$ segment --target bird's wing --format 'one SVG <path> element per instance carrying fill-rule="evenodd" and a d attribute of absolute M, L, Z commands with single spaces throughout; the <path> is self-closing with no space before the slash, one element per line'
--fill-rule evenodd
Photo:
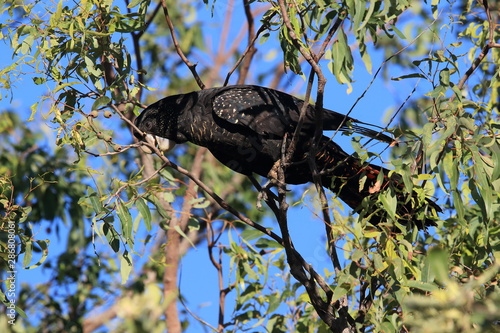
<path fill-rule="evenodd" d="M 214 96 L 212 105 L 214 114 L 220 118 L 231 124 L 245 127 L 250 129 L 260 135 L 272 135 L 283 136 L 290 125 L 290 118 L 283 110 L 287 109 L 286 101 L 282 101 L 286 94 L 281 94 L 276 91 L 255 86 L 248 86 L 234 87 L 234 86 L 227 89 L 222 89 Z"/>
<path fill-rule="evenodd" d="M 219 90 L 213 99 L 213 110 L 215 115 L 231 124 L 246 127 L 260 135 L 271 135 L 282 136 L 292 127 L 296 124 L 304 101 L 282 92 L 275 90 L 257 86 L 230 86 Z M 372 125 L 324 108 L 323 119 L 323 130 L 329 130 L 352 131 L 383 142 L 393 143 L 393 139 L 377 130 L 358 125 Z M 305 122 L 308 128 L 314 123 L 314 108 L 311 104 L 307 113 Z"/>

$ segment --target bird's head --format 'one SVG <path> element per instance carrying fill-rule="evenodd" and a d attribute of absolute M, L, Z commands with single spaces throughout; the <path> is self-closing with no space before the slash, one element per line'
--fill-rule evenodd
<path fill-rule="evenodd" d="M 186 141 L 185 137 L 178 133 L 178 126 L 179 116 L 182 112 L 182 106 L 176 102 L 176 96 L 171 96 L 158 101 L 155 103 L 149 106 L 136 118 L 135 123 L 136 126 L 139 130 L 139 132 L 135 131 L 134 135 L 141 140 L 146 141 L 157 146 L 162 151 L 167 151 L 172 149 L 176 143 L 181 143 Z M 150 153 L 150 149 L 145 146 L 142 146 L 143 150 Z"/>

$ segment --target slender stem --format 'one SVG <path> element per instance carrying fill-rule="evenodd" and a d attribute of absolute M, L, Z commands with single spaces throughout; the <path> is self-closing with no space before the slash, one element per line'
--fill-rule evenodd
<path fill-rule="evenodd" d="M 211 223 L 207 223 L 207 231 L 208 249 L 210 261 L 217 271 L 218 280 L 219 296 L 219 304 L 218 323 L 217 332 L 223 332 L 224 326 L 224 316 L 225 302 L 225 298 L 228 292 L 229 292 L 227 288 L 224 288 L 223 277 L 222 252 L 222 248 L 219 248 L 219 258 L 220 259 L 216 260 L 213 253 L 214 248 L 216 248 L 216 243 L 217 241 L 214 235 L 213 229 Z"/>
<path fill-rule="evenodd" d="M 247 21 L 249 21 L 249 30 L 248 37 L 249 41 L 247 47 L 241 56 L 227 75 L 223 85 L 226 86 L 228 85 L 230 77 L 243 61 L 245 61 L 240 72 L 240 75 L 238 79 L 238 84 L 243 84 L 246 78 L 250 64 L 254 54 L 256 53 L 255 43 L 262 32 L 268 29 L 268 25 L 264 23 L 258 30 L 256 34 L 253 31 L 254 22 L 253 24 L 253 17 L 251 13 L 249 4 L 247 4 L 245 4 L 245 13 L 246 13 Z M 275 11 L 270 18 L 277 14 Z M 244 0 L 245 3 L 249 0 Z"/>
<path fill-rule="evenodd" d="M 175 34 L 175 29 L 173 24 L 169 15 L 168 8 L 165 0 L 161 0 L 161 5 L 162 5 L 166 21 L 169 28 L 174 46 L 179 56 L 189 69 L 190 70 L 198 85 L 201 89 L 205 89 L 205 85 L 198 74 L 196 70 L 196 64 L 191 63 L 184 54 L 182 50 Z"/>
<path fill-rule="evenodd" d="M 311 70 L 304 104 L 302 108 L 299 120 L 285 158 L 284 168 L 292 157 L 299 138 L 299 135 L 305 114 L 309 106 L 307 102 L 309 99 L 315 74 L 318 79 L 317 95 L 315 107 L 315 113 L 316 125 L 313 143 L 318 143 L 322 136 L 323 97 L 326 80 L 318 63 L 324 52 L 329 42 L 340 25 L 341 20 L 337 20 L 330 30 L 328 35 L 320 50 L 319 56 L 314 55 L 303 47 L 294 31 L 287 13 L 284 0 L 278 0 L 279 5 L 282 13 L 282 17 L 292 43 L 311 66 Z M 339 311 L 340 317 L 336 318 L 334 311 L 332 299 L 332 294 L 327 293 L 327 302 L 323 301 L 317 292 L 313 277 L 311 277 L 310 283 L 300 280 L 300 275 L 295 276 L 306 288 L 312 303 L 321 319 L 334 331 L 342 331 L 346 330 L 351 331 L 354 326 L 354 321 L 347 311 L 347 300 L 346 296 L 341 299 Z M 318 174 L 314 157 L 316 155 L 317 145 L 313 144 L 311 148 L 309 164 L 320 198 L 324 218 L 328 241 L 329 253 L 336 272 L 340 271 L 341 267 L 335 247 L 335 243 L 331 234 L 331 222 L 328 209 L 328 204 L 324 190 L 321 184 L 321 179 Z M 293 274 L 293 257 L 288 258 Z"/>
<path fill-rule="evenodd" d="M 257 50 L 254 45 L 256 40 L 255 25 L 253 15 L 250 6 L 250 0 L 243 0 L 244 11 L 247 20 L 248 28 L 248 43 L 246 51 L 248 55 L 240 57 L 240 59 L 244 59 L 244 62 L 240 69 L 239 75 L 237 83 L 242 84 L 245 82 L 250 66 L 253 57 Z"/>
<path fill-rule="evenodd" d="M 486 56 L 491 48 L 500 48 L 500 43 L 495 43 L 494 38 L 494 31 L 496 24 L 492 19 L 490 10 L 489 9 L 489 5 L 487 0 L 483 0 L 479 1 L 484 7 L 489 25 L 489 38 L 487 43 L 483 47 L 479 55 L 474 61 L 471 66 L 466 72 L 457 85 L 458 89 L 462 89 L 466 82 Z M 454 95 L 450 97 L 450 102 L 454 100 L 456 96 Z"/>
<path fill-rule="evenodd" d="M 141 38 L 143 34 L 147 31 L 148 27 L 150 26 L 159 10 L 162 6 L 161 3 L 158 3 L 153 12 L 150 16 L 146 21 L 144 27 L 144 29 L 135 33 L 135 36 L 139 39 Z"/>

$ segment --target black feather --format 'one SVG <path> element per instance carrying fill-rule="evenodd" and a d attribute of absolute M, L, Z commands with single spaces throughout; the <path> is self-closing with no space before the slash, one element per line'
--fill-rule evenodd
<path fill-rule="evenodd" d="M 284 136 L 291 138 L 299 121 L 300 111 L 305 102 L 288 94 L 268 88 L 256 86 L 240 85 L 208 89 L 195 92 L 167 97 L 149 106 L 136 120 L 137 127 L 143 132 L 169 139 L 179 143 L 188 141 L 208 148 L 217 159 L 233 170 L 245 174 L 255 173 L 266 177 L 276 161 L 280 159 Z M 416 212 L 428 205 L 432 210 L 441 211 L 439 207 L 429 199 L 420 204 L 416 193 L 407 193 L 399 175 L 388 177 L 389 171 L 376 165 L 364 164 L 346 153 L 335 143 L 322 135 L 315 158 L 317 167 L 322 176 L 323 185 L 335 192 L 345 202 L 354 209 L 359 210 L 364 199 L 390 187 L 395 190 L 398 201 L 397 214 L 401 222 L 413 221 L 420 227 L 433 224 L 431 219 L 418 220 Z M 308 105 L 299 136 L 298 145 L 292 158 L 292 163 L 285 171 L 285 181 L 290 184 L 302 184 L 312 181 L 311 171 L 307 162 L 315 131 L 315 107 Z M 323 130 L 351 131 L 392 144 L 393 139 L 384 134 L 360 125 L 369 125 L 358 120 L 327 109 L 323 109 Z M 377 223 L 386 219 L 386 212 L 378 211 L 371 216 L 371 222 Z"/>

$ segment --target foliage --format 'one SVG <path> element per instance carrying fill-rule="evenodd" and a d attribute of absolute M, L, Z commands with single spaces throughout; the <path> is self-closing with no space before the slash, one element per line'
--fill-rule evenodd
<path fill-rule="evenodd" d="M 498 5 L 491 2 L 338 1 L 296 1 L 285 6 L 283 1 L 206 2 L 186 1 L 131 1 L 122 2 L 88 0 L 77 2 L 1 2 L 0 38 L 11 48 L 12 62 L 0 69 L 1 100 L 21 95 L 26 79 L 46 92 L 23 117 L 11 110 L 0 110 L 0 229 L 3 305 L 0 328 L 15 331 L 91 331 L 106 326 L 108 331 L 179 331 L 199 324 L 216 331 L 237 330 L 321 332 L 332 331 L 395 332 L 485 332 L 498 330 L 500 233 L 499 49 Z M 400 87 L 412 87 L 386 125 L 400 143 L 391 150 L 390 165 L 419 196 L 434 195 L 445 212 L 435 218 L 438 225 L 425 231 L 397 224 L 397 217 L 376 229 L 362 216 L 341 214 L 337 198 L 329 198 L 328 212 L 335 222 L 328 227 L 326 250 L 345 256 L 339 265 L 334 259 L 327 268 L 310 265 L 272 230 L 288 222 L 275 212 L 286 211 L 281 201 L 256 210 L 257 194 L 250 180 L 223 167 L 203 149 L 186 144 L 167 156 L 150 157 L 138 149 L 142 144 L 132 139 L 133 119 L 146 104 L 165 95 L 197 89 L 196 82 L 212 87 L 226 80 L 286 88 L 289 81 L 300 82 L 295 76 L 331 78 L 328 85 L 344 84 L 352 93 L 361 66 L 377 80 L 389 78 Z M 208 249 L 210 263 L 217 274 L 218 316 L 201 319 L 189 309 L 189 292 L 178 286 L 179 260 L 193 249 Z M 7 272 L 15 267 L 20 271 L 37 270 L 50 277 L 47 282 L 18 285 L 14 301 L 18 315 L 13 326 L 7 310 L 12 301 Z M 314 192 L 298 186 L 287 197 L 294 207 L 309 207 L 317 217 L 322 212 L 321 201 Z M 395 198 L 388 190 L 368 205 L 373 209 L 392 210 Z M 365 161 L 377 157 L 353 137 L 356 154 Z M 16 266 L 9 259 L 9 230 L 16 234 Z M 317 103 L 322 101 L 321 87 L 318 83 Z M 194 58 L 202 59 L 197 66 L 187 61 Z M 63 250 L 53 250 L 58 242 Z"/>

